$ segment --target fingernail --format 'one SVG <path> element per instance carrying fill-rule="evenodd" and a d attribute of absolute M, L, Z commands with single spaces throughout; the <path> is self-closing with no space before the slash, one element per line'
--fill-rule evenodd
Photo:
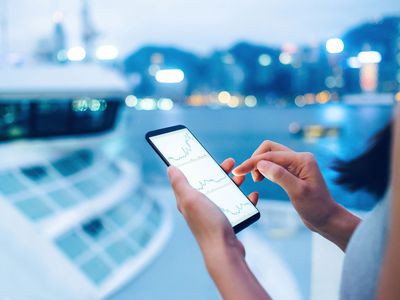
<path fill-rule="evenodd" d="M 256 182 L 256 180 L 255 173 L 253 172 L 251 172 L 251 176 L 254 182 Z"/>
<path fill-rule="evenodd" d="M 268 163 L 265 161 L 261 161 L 257 163 L 257 168 L 260 169 L 264 169 L 268 168 Z"/>

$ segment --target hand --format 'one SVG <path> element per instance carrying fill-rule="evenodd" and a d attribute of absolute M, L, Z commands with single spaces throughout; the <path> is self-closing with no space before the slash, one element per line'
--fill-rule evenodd
<path fill-rule="evenodd" d="M 168 167 L 168 176 L 175 194 L 178 208 L 184 217 L 197 241 L 202 251 L 207 268 L 210 274 L 218 288 L 223 299 L 235 300 L 244 299 L 254 300 L 265 299 L 271 299 L 251 272 L 244 259 L 245 253 L 243 245 L 237 238 L 229 221 L 219 208 L 204 195 L 193 188 L 189 183 L 182 172 L 175 167 Z M 228 159 L 220 166 L 228 173 L 234 168 L 234 159 Z M 237 185 L 243 184 L 244 176 L 237 176 L 232 178 Z M 258 193 L 253 193 L 249 195 L 249 199 L 256 205 L 258 198 Z"/>
<path fill-rule="evenodd" d="M 168 167 L 168 176 L 175 194 L 178 208 L 184 217 L 204 253 L 213 245 L 224 246 L 228 245 L 237 247 L 244 256 L 244 249 L 242 245 L 236 238 L 231 225 L 226 217 L 216 205 L 212 202 L 203 194 L 194 189 L 189 183 L 183 173 L 178 169 L 174 167 Z M 234 159 L 230 158 L 224 161 L 221 165 L 225 172 L 229 174 L 235 165 Z M 233 176 L 233 181 L 239 186 L 244 182 L 245 176 Z M 256 204 L 258 200 L 258 193 L 254 192 L 248 196 L 251 201 Z"/>
<path fill-rule="evenodd" d="M 261 181 L 264 177 L 280 185 L 287 193 L 293 205 L 301 217 L 306 226 L 315 231 L 320 231 L 331 219 L 338 211 L 338 206 L 332 198 L 314 157 L 311 153 L 298 153 L 280 144 L 269 141 L 264 141 L 253 154 L 249 159 L 245 161 L 232 172 L 237 176 L 243 176 L 251 172 L 254 181 Z"/>
<path fill-rule="evenodd" d="M 172 166 L 168 168 L 168 176 L 175 194 L 178 209 L 182 214 L 196 239 L 205 257 L 214 249 L 225 249 L 233 246 L 244 254 L 244 248 L 235 236 L 233 229 L 228 220 L 218 207 L 203 194 L 198 191 L 191 186 L 182 172 L 177 168 Z"/>

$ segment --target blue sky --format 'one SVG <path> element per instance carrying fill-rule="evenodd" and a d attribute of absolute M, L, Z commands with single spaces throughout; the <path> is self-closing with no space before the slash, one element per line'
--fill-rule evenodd
<path fill-rule="evenodd" d="M 246 40 L 258 43 L 277 45 L 284 43 L 306 44 L 319 42 L 340 34 L 350 27 L 363 21 L 373 20 L 385 15 L 400 15 L 400 2 L 396 0 L 325 0 L 277 0 L 273 1 L 261 0 L 203 0 L 199 1 L 177 0 L 146 0 L 142 1 L 128 0 L 91 0 L 90 4 L 94 23 L 101 34 L 98 44 L 115 44 L 123 54 L 135 49 L 144 44 L 160 44 L 175 45 L 200 53 L 206 53 L 214 49 L 227 47 L 239 40 Z M 80 21 L 79 16 L 80 0 L 0 0 L 0 4 L 8 3 L 9 41 L 11 50 L 22 53 L 27 53 L 35 47 L 38 39 L 51 33 L 51 20 L 55 11 L 64 11 L 69 47 L 81 44 L 79 35 Z"/>

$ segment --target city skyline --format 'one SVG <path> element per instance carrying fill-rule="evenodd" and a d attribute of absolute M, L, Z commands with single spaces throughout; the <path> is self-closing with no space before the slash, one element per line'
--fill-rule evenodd
<path fill-rule="evenodd" d="M 121 57 L 146 44 L 172 45 L 193 51 L 199 54 L 207 54 L 215 49 L 227 47 L 240 40 L 277 46 L 286 43 L 304 44 L 319 43 L 328 38 L 341 35 L 346 30 L 362 22 L 376 19 L 385 15 L 400 14 L 400 7 L 397 2 L 392 0 L 380 1 L 372 0 L 364 1 L 360 7 L 359 1 L 346 1 L 342 0 L 322 4 L 315 0 L 311 0 L 306 3 L 299 3 L 291 0 L 284 3 L 266 3 L 260 0 L 244 1 L 236 1 L 234 8 L 229 1 L 221 1 L 207 5 L 207 2 L 189 3 L 177 0 L 171 0 L 167 2 L 157 2 L 153 0 L 127 5 L 127 0 L 116 0 L 111 4 L 103 0 L 90 1 L 91 15 L 96 28 L 100 33 L 98 44 L 113 44 L 119 49 Z M 80 11 L 81 1 L 75 0 L 66 2 L 45 0 L 39 5 L 26 0 L 7 1 L 3 0 L 3 7 L 7 7 L 8 15 L 8 42 L 10 51 L 27 55 L 35 49 L 38 40 L 50 36 L 53 30 L 52 19 L 55 12 L 63 12 L 68 47 L 83 45 L 80 39 L 81 29 Z M 27 21 L 33 24 L 27 32 Z"/>

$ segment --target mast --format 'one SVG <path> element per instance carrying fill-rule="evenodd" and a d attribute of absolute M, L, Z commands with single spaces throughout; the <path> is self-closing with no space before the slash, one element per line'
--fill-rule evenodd
<path fill-rule="evenodd" d="M 8 0 L 0 0 L 0 53 L 0 65 L 6 63 L 7 58 L 9 50 L 9 46 L 8 25 Z"/>
<path fill-rule="evenodd" d="M 91 61 L 93 59 L 94 51 L 94 42 L 98 35 L 98 33 L 93 24 L 90 14 L 90 10 L 88 0 L 82 0 L 81 23 L 82 21 L 82 39 L 84 47 L 86 51 L 86 57 L 87 61 Z"/>

